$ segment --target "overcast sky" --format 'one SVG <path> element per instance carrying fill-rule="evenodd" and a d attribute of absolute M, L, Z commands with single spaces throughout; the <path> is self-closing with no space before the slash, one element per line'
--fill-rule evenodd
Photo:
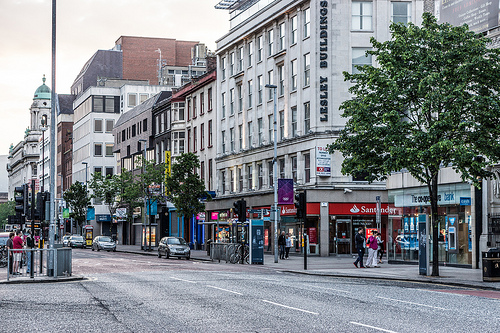
<path fill-rule="evenodd" d="M 70 86 L 85 63 L 98 49 L 111 49 L 118 38 L 123 35 L 132 36 L 174 38 L 179 40 L 198 41 L 207 45 L 210 50 L 215 51 L 215 41 L 229 31 L 229 11 L 213 9 L 218 0 L 58 0 L 57 8 L 56 93 L 70 93 Z M 29 125 L 29 111 L 35 91 L 42 83 L 42 75 L 47 77 L 46 85 L 51 86 L 51 0 L 0 0 L 0 31 L 2 36 L 0 44 L 0 99 L 2 103 L 0 110 L 0 155 L 7 155 L 11 143 L 15 145 L 23 139 L 25 130 Z"/>

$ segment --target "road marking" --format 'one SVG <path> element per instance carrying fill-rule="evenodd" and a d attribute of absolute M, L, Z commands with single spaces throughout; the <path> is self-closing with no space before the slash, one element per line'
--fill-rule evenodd
<path fill-rule="evenodd" d="M 241 293 L 229 290 L 214 286 L 210 285 L 207 285 L 207 287 L 208 287 L 216 289 L 223 291 L 224 291 L 240 295 L 244 295 Z"/>
<path fill-rule="evenodd" d="M 370 328 L 381 331 L 392 333 L 397 333 L 397 332 L 380 328 L 378 327 L 373 326 L 360 323 L 354 322 L 350 322 L 350 324 L 352 324 L 361 326 Z"/>
<path fill-rule="evenodd" d="M 334 288 L 330 288 L 324 287 L 313 285 L 307 285 L 310 287 L 322 289 L 327 290 L 335 291 L 345 293 L 352 293 L 349 291 L 336 289 Z"/>
<path fill-rule="evenodd" d="M 181 281 L 190 283 L 195 284 L 197 283 L 194 281 L 187 280 L 174 277 L 171 277 L 171 279 L 173 279 Z"/>
<path fill-rule="evenodd" d="M 286 308 L 295 310 L 312 314 L 317 315 L 319 315 L 319 313 L 313 312 L 306 310 L 301 309 L 277 303 L 266 300 L 261 300 L 264 302 L 279 306 L 284 307 Z"/>
<path fill-rule="evenodd" d="M 436 309 L 445 310 L 450 310 L 445 308 L 432 306 L 423 304 L 406 301 L 396 299 L 386 298 L 384 297 L 376 296 L 377 298 L 394 301 L 410 304 L 415 305 L 421 306 L 428 307 Z"/>

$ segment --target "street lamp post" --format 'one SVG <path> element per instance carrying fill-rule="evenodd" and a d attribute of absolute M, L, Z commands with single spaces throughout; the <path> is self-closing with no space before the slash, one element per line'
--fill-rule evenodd
<path fill-rule="evenodd" d="M 277 187 L 277 140 L 277 114 L 276 116 L 277 109 L 277 105 L 276 96 L 277 86 L 268 84 L 264 86 L 267 88 L 273 89 L 274 113 L 273 120 L 273 131 L 274 137 L 273 144 L 274 148 L 273 161 L 273 177 L 274 199 L 273 209 L 274 213 L 273 217 L 274 223 L 274 262 L 277 263 L 278 261 L 278 247 L 277 243 L 278 239 L 278 207 L 277 200 L 278 202 Z"/>
<path fill-rule="evenodd" d="M 143 249 L 149 251 L 151 251 L 151 225 L 149 228 L 149 240 L 148 245 L 150 246 L 146 246 L 146 242 L 147 238 L 146 239 L 146 234 L 147 228 L 146 230 L 147 222 L 147 197 L 145 192 L 144 194 L 144 238 Z M 145 139 L 141 139 L 137 140 L 140 142 L 144 142 L 143 157 L 142 170 L 143 168 L 143 173 L 144 175 L 146 171 L 145 167 L 146 155 L 146 144 L 147 140 Z M 143 184 L 143 187 L 145 187 L 145 184 Z"/>

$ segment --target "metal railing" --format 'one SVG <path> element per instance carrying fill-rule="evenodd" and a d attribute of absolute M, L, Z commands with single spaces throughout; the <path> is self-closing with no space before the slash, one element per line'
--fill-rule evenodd
<path fill-rule="evenodd" d="M 12 260 L 8 260 L 7 269 L 7 280 L 21 278 L 33 278 L 45 276 L 57 278 L 59 276 L 71 276 L 72 272 L 72 253 L 71 248 L 56 248 L 52 249 L 8 249 L 7 254 L 7 259 L 12 256 Z M 47 267 L 51 256 L 53 258 L 54 266 L 57 269 Z M 17 258 L 19 261 L 15 262 Z"/>
<path fill-rule="evenodd" d="M 249 250 L 248 245 L 243 244 L 239 243 L 211 243 L 210 256 L 212 260 L 217 260 L 220 262 L 221 260 L 232 263 L 249 264 Z"/>

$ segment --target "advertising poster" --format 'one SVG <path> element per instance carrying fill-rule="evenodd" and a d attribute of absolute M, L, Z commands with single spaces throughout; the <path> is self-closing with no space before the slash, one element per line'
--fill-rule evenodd
<path fill-rule="evenodd" d="M 330 176 L 331 174 L 331 156 L 326 147 L 316 147 L 316 175 L 319 176 Z"/>
<path fill-rule="evenodd" d="M 278 204 L 282 205 L 293 204 L 294 204 L 293 179 L 278 179 Z"/>
<path fill-rule="evenodd" d="M 313 228 L 308 228 L 309 243 L 312 244 L 317 244 L 317 229 L 312 227 Z"/>
<path fill-rule="evenodd" d="M 475 32 L 483 32 L 489 30 L 498 26 L 499 18 L 499 0 L 435 0 L 435 15 L 438 19 L 439 23 L 447 22 L 455 26 L 460 26 L 464 24 L 468 25 L 469 29 Z"/>

